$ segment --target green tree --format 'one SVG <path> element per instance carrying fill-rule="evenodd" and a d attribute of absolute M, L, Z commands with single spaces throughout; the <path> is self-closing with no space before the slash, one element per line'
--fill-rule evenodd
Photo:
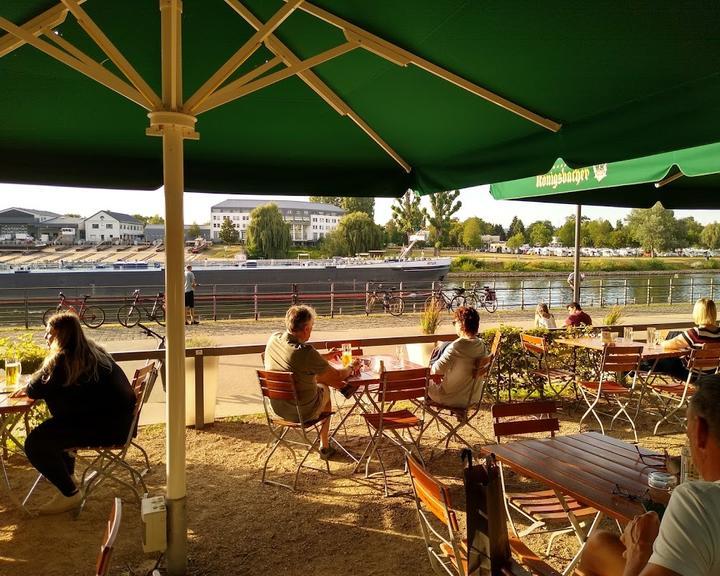
<path fill-rule="evenodd" d="M 659 201 L 651 209 L 633 209 L 627 218 L 627 226 L 629 234 L 647 251 L 654 257 L 656 252 L 665 250 L 673 247 L 677 228 L 677 223 L 672 210 L 665 209 Z"/>
<path fill-rule="evenodd" d="M 462 205 L 461 201 L 457 200 L 460 194 L 459 190 L 440 192 L 430 195 L 430 202 L 432 211 L 432 215 L 425 209 L 422 210 L 425 218 L 430 225 L 434 232 L 435 240 L 446 246 L 449 242 L 449 234 L 453 215 L 459 211 Z"/>
<path fill-rule="evenodd" d="M 691 216 L 677 220 L 677 228 L 676 237 L 679 242 L 678 247 L 697 246 L 701 245 L 700 237 L 704 227 Z"/>
<path fill-rule="evenodd" d="M 342 217 L 336 229 L 337 235 L 341 238 L 343 243 L 347 250 L 347 255 L 353 255 L 371 250 L 380 248 L 382 243 L 382 230 L 380 226 L 376 225 L 369 215 L 363 212 L 353 212 Z"/>
<path fill-rule="evenodd" d="M 519 232 L 516 233 L 507 240 L 507 247 L 512 250 L 516 250 L 525 244 L 525 238 L 523 234 Z"/>
<path fill-rule="evenodd" d="M 165 222 L 164 218 L 157 214 L 150 216 L 144 216 L 140 214 L 133 214 L 132 217 L 140 222 L 144 225 L 151 224 L 164 224 Z"/>
<path fill-rule="evenodd" d="M 566 217 L 565 223 L 556 230 L 556 235 L 559 243 L 566 247 L 573 247 L 575 240 L 575 215 Z M 588 229 L 583 224 L 590 220 L 586 217 L 581 217 L 581 225 L 580 240 L 581 246 L 585 246 L 589 245 Z"/>
<path fill-rule="evenodd" d="M 385 239 L 385 243 L 388 244 L 400 245 L 403 241 L 403 233 L 398 229 L 397 225 L 393 219 L 390 219 L 384 226 Z"/>
<path fill-rule="evenodd" d="M 463 242 L 464 225 L 457 219 L 453 219 L 450 226 L 449 235 L 449 242 L 451 246 L 459 247 L 465 244 Z"/>
<path fill-rule="evenodd" d="M 501 241 L 506 240 L 507 236 L 505 231 L 501 224 L 494 224 L 496 225 L 492 225 L 492 229 L 490 232 L 490 234 L 494 235 L 499 237 Z"/>
<path fill-rule="evenodd" d="M 338 207 L 342 207 L 342 197 L 333 196 L 310 196 L 308 201 L 315 203 L 319 203 L 330 204 Z"/>
<path fill-rule="evenodd" d="M 409 189 L 403 196 L 395 200 L 392 206 L 392 217 L 399 230 L 405 235 L 409 242 L 409 236 L 415 232 L 422 229 L 425 224 L 425 219 L 424 214 L 420 205 L 420 195 Z"/>
<path fill-rule="evenodd" d="M 233 244 L 239 242 L 239 231 L 235 227 L 229 217 L 225 217 L 222 224 L 219 232 L 219 236 L 220 240 L 227 244 Z"/>
<path fill-rule="evenodd" d="M 375 198 L 371 197 L 346 197 L 341 199 L 340 207 L 344 210 L 347 215 L 355 212 L 362 212 L 367 214 L 372 219 L 374 219 Z"/>
<path fill-rule="evenodd" d="M 200 237 L 201 235 L 201 230 L 199 225 L 195 222 L 193 222 L 193 224 L 189 226 L 188 231 L 188 236 L 190 239 L 194 239 Z"/>
<path fill-rule="evenodd" d="M 700 237 L 700 241 L 703 246 L 710 249 L 715 249 L 720 248 L 720 223 L 715 222 L 709 224 L 704 227 Z"/>
<path fill-rule="evenodd" d="M 589 245 L 596 247 L 607 247 L 608 245 L 610 235 L 613 230 L 613 226 L 608 220 L 600 218 L 581 223 L 584 228 L 585 228 L 583 236 L 587 238 L 589 242 Z"/>
<path fill-rule="evenodd" d="M 526 236 L 526 229 L 521 219 L 515 216 L 512 221 L 508 230 L 507 234 L 508 238 L 521 233 L 524 239 Z"/>
<path fill-rule="evenodd" d="M 290 230 L 276 204 L 270 203 L 254 208 L 250 214 L 250 219 L 247 229 L 247 248 L 249 253 L 254 256 L 260 256 L 266 258 L 281 258 L 287 256 L 291 241 Z"/>
<path fill-rule="evenodd" d="M 544 220 L 546 221 L 537 221 L 530 224 L 527 230 L 527 234 L 530 244 L 534 246 L 547 246 L 552 241 L 554 229 L 550 221 Z"/>
<path fill-rule="evenodd" d="M 463 245 L 472 248 L 478 248 L 482 246 L 483 225 L 481 219 L 477 217 L 472 217 L 465 220 L 463 227 Z"/>

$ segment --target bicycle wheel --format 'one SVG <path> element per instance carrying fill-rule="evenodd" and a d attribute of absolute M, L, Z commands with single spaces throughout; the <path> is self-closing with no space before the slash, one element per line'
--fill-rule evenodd
<path fill-rule="evenodd" d="M 367 301 L 365 307 L 365 309 L 366 315 L 370 315 L 372 312 L 375 303 L 375 299 L 374 297 L 370 297 Z"/>
<path fill-rule="evenodd" d="M 51 308 L 46 310 L 43 314 L 42 318 L 42 322 L 44 326 L 47 326 L 47 323 L 50 317 L 60 311 L 60 307 L 54 307 L 56 308 Z"/>
<path fill-rule="evenodd" d="M 449 302 L 448 307 L 449 311 L 453 311 L 459 307 L 465 306 L 466 302 L 466 297 L 461 295 L 456 295 L 458 296 L 453 297 L 451 301 Z"/>
<path fill-rule="evenodd" d="M 425 304 L 425 310 L 432 307 L 436 307 L 442 310 L 445 308 L 445 303 L 444 299 L 437 295 L 433 294 L 426 299 Z"/>
<path fill-rule="evenodd" d="M 140 313 L 137 307 L 131 304 L 132 305 L 126 305 L 122 307 L 118 310 L 117 317 L 120 324 L 125 327 L 129 328 L 133 327 L 139 323 L 140 319 Z"/>
<path fill-rule="evenodd" d="M 154 320 L 161 326 L 165 326 L 165 310 L 161 306 L 157 306 L 155 310 L 153 315 L 150 317 Z"/>
<path fill-rule="evenodd" d="M 465 305 L 470 307 L 473 308 L 477 309 L 478 305 L 477 297 L 473 294 L 471 293 L 465 296 Z"/>
<path fill-rule="evenodd" d="M 98 328 L 104 323 L 105 319 L 105 313 L 103 309 L 99 307 L 95 306 L 88 306 L 84 311 L 81 319 L 84 324 L 90 328 Z"/>
<path fill-rule="evenodd" d="M 498 304 L 497 299 L 489 300 L 486 299 L 483 303 L 484 308 L 488 311 L 488 312 L 493 313 L 497 310 L 498 306 Z"/>
<path fill-rule="evenodd" d="M 393 316 L 399 316 L 403 314 L 404 308 L 404 303 L 403 299 L 397 296 L 393 296 L 388 298 L 387 305 L 387 309 L 389 313 Z"/>

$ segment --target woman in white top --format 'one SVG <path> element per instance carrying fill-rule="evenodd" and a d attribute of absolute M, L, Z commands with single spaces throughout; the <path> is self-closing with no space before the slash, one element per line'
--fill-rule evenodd
<path fill-rule="evenodd" d="M 428 394 L 432 400 L 442 405 L 461 408 L 478 401 L 481 390 L 481 386 L 476 386 L 473 377 L 473 372 L 475 361 L 488 355 L 483 340 L 477 336 L 479 325 L 479 314 L 474 308 L 466 307 L 460 307 L 455 310 L 453 322 L 458 338 L 445 347 L 438 360 L 431 364 L 431 374 L 440 374 L 444 376 L 441 382 L 431 382 L 428 389 Z"/>
<path fill-rule="evenodd" d="M 539 303 L 536 308 L 535 315 L 535 327 L 538 328 L 552 329 L 556 328 L 555 318 L 550 312 L 547 304 L 543 303 Z"/>

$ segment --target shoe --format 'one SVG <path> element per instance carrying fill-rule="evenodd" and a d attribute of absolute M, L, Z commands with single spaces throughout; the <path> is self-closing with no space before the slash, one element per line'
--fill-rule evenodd
<path fill-rule="evenodd" d="M 336 449 L 331 446 L 324 448 L 320 448 L 320 458 L 325 461 L 331 460 L 337 453 Z"/>
<path fill-rule="evenodd" d="M 77 509 L 81 506 L 83 498 L 81 490 L 78 490 L 76 493 L 70 496 L 65 496 L 61 493 L 57 494 L 54 498 L 39 508 L 37 512 L 41 515 L 50 515 L 63 513 Z"/>
<path fill-rule="evenodd" d="M 352 397 L 357 390 L 359 385 L 353 384 L 347 384 L 338 390 L 344 397 L 348 399 Z"/>
<path fill-rule="evenodd" d="M 185 323 L 186 327 L 188 325 L 190 325 L 190 323 L 186 321 Z"/>
<path fill-rule="evenodd" d="M 192 321 L 193 326 L 194 325 L 198 325 L 199 323 L 199 321 Z"/>

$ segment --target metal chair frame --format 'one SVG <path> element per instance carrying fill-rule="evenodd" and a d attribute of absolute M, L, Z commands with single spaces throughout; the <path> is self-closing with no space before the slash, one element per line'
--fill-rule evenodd
<path fill-rule="evenodd" d="M 116 540 L 118 535 L 122 517 L 122 500 L 116 497 L 111 508 L 110 517 L 108 521 L 98 557 L 96 565 L 96 576 L 108 576 L 110 565 L 110 561 Z"/>
<path fill-rule="evenodd" d="M 638 442 L 636 426 L 627 409 L 628 405 L 632 402 L 636 389 L 642 356 L 643 346 L 619 346 L 607 344 L 603 347 L 601 362 L 598 369 L 597 380 L 578 382 L 581 393 L 588 407 L 580 419 L 580 427 L 586 418 L 591 414 L 599 424 L 601 433 L 605 435 L 605 428 L 598 414 L 611 415 L 610 413 L 599 412 L 596 408 L 602 397 L 609 403 L 612 398 L 618 407 L 611 420 L 610 429 L 613 427 L 615 420 L 622 416 L 630 423 L 635 442 Z M 632 382 L 629 388 L 618 382 L 628 374 L 632 374 Z M 624 402 L 620 398 L 627 398 Z"/>
<path fill-rule="evenodd" d="M 545 386 L 546 384 L 553 397 L 559 399 L 568 386 L 572 386 L 577 400 L 577 387 L 575 383 L 575 375 L 574 371 L 561 368 L 551 368 L 549 360 L 549 345 L 547 339 L 543 336 L 537 336 L 521 333 L 521 343 L 525 356 L 526 379 L 535 384 L 540 394 L 541 398 L 545 398 Z M 560 380 L 559 390 L 553 383 Z"/>
<path fill-rule="evenodd" d="M 266 419 L 271 436 L 267 445 L 270 451 L 263 464 L 261 482 L 286 488 L 292 491 L 296 490 L 300 472 L 309 456 L 314 452 L 319 455 L 320 427 L 324 421 L 331 417 L 332 412 L 322 412 L 317 418 L 310 420 L 303 420 L 300 410 L 294 377 L 291 372 L 256 370 L 261 391 Z M 270 460 L 280 446 L 287 449 L 292 456 L 296 466 L 293 483 L 289 484 L 267 479 L 267 470 Z M 297 422 L 290 421 L 279 417 L 274 414 L 270 401 L 274 399 L 294 402 L 297 412 Z M 299 464 L 294 447 L 302 447 L 306 449 Z M 314 431 L 315 437 L 311 439 L 308 433 L 309 429 Z M 329 462 L 325 461 L 326 472 L 330 474 Z M 293 439 L 287 437 L 291 431 L 298 437 Z"/>
<path fill-rule="evenodd" d="M 355 472 L 365 458 L 365 477 L 368 478 L 376 473 L 370 474 L 369 470 L 372 459 L 377 454 L 383 477 L 384 491 L 385 496 L 389 495 L 387 480 L 387 471 L 380 450 L 383 439 L 387 439 L 406 455 L 414 453 L 424 463 L 419 445 L 423 424 L 425 408 L 424 403 L 419 401 L 427 396 L 427 388 L 429 380 L 429 368 L 416 368 L 381 373 L 376 412 L 367 412 L 362 414 L 365 421 L 370 439 L 354 468 Z M 415 413 L 406 409 L 394 410 L 396 402 L 410 401 L 419 406 Z M 418 435 L 415 439 L 412 434 L 413 429 L 417 430 Z M 403 438 L 402 431 L 407 433 L 408 438 Z"/>

